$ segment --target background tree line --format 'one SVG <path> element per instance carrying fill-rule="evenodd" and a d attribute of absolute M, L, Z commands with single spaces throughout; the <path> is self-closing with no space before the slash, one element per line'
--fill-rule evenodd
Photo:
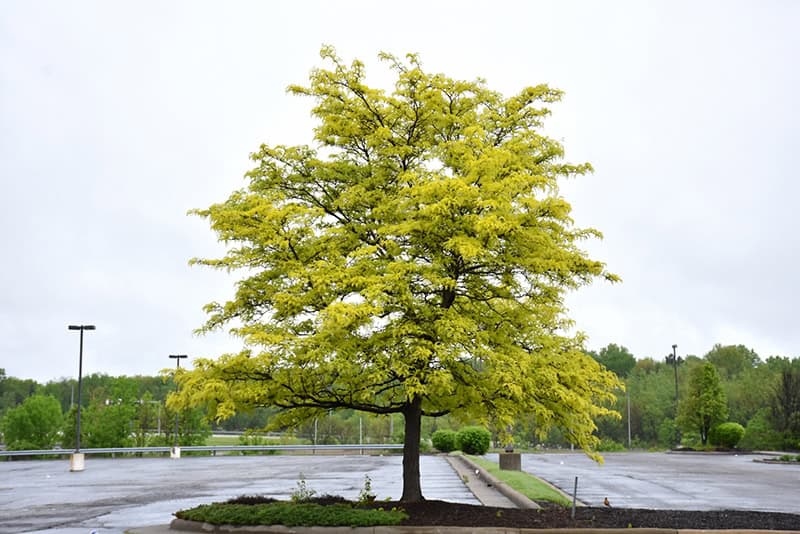
<path fill-rule="evenodd" d="M 117 377 L 101 374 L 92 374 L 82 378 L 81 443 L 83 448 L 172 445 L 175 441 L 176 413 L 167 408 L 165 402 L 166 397 L 175 387 L 171 379 L 147 376 Z M 72 448 L 75 443 L 78 389 L 77 380 L 66 378 L 42 384 L 32 380 L 6 376 L 5 370 L 0 368 L 0 431 L 7 448 L 16 450 L 47 449 L 57 446 Z M 182 445 L 202 444 L 209 433 L 209 427 L 201 410 L 187 410 L 178 413 L 178 442 Z"/>
<path fill-rule="evenodd" d="M 702 357 L 688 355 L 675 361 L 669 356 L 662 359 L 647 358 L 637 359 L 623 346 L 611 344 L 598 352 L 590 352 L 595 359 L 617 374 L 626 384 L 627 391 L 618 396 L 616 409 L 623 417 L 617 420 L 608 418 L 597 421 L 599 433 L 610 448 L 618 444 L 627 445 L 629 423 L 632 447 L 672 447 L 679 445 L 694 447 L 708 445 L 711 432 L 720 423 L 731 422 L 741 425 L 746 431 L 738 447 L 752 449 L 778 449 L 795 450 L 800 448 L 800 360 L 774 356 L 763 360 L 752 350 L 742 345 L 716 345 Z M 629 400 L 631 417 L 627 416 Z"/>
<path fill-rule="evenodd" d="M 800 450 L 800 359 L 772 356 L 763 361 L 754 351 L 742 345 L 716 345 L 702 357 L 691 355 L 678 359 L 677 367 L 671 358 L 636 358 L 623 345 L 611 344 L 598 351 L 589 351 L 590 356 L 624 380 L 627 390 L 619 393 L 614 408 L 623 418 L 601 418 L 595 421 L 602 449 L 611 450 L 628 447 L 628 428 L 632 448 L 667 448 L 679 445 L 695 447 L 708 445 L 710 431 L 721 423 L 734 422 L 746 429 L 739 448 Z M 82 444 L 86 447 L 168 445 L 173 443 L 175 414 L 165 407 L 166 396 L 176 388 L 171 379 L 158 376 L 115 377 L 94 373 L 83 378 Z M 77 380 L 63 379 L 42 384 L 33 380 L 10 377 L 0 368 L 0 425 L 6 447 L 20 449 L 48 448 L 58 444 L 69 449 L 74 442 Z M 368 415 L 345 409 L 308 422 L 289 432 L 304 443 L 402 443 L 403 425 L 402 417 Z M 524 447 L 569 447 L 569 441 L 561 430 L 553 430 L 544 438 L 538 437 L 530 419 L 521 418 L 512 426 L 516 445 Z M 199 408 L 179 413 L 179 438 L 182 445 L 201 444 L 212 429 Z M 218 430 L 237 431 L 258 430 L 266 426 L 276 410 L 262 408 L 240 413 L 213 426 Z M 465 422 L 446 417 L 424 421 L 422 434 L 426 442 L 436 430 L 458 430 Z"/>

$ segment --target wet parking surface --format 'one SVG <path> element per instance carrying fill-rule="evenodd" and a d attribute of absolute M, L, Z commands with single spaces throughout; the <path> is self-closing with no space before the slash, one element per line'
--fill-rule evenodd
<path fill-rule="evenodd" d="M 680 453 L 605 453 L 605 464 L 599 465 L 580 453 L 548 454 L 523 454 L 522 469 L 543 478 L 571 495 L 573 491 L 575 477 L 578 477 L 577 499 L 590 506 L 602 506 L 606 497 L 613 507 L 692 510 L 715 510 L 734 509 L 800 513 L 800 465 L 779 465 L 753 462 L 766 456 L 752 455 Z"/>
<path fill-rule="evenodd" d="M 176 510 L 247 494 L 265 495 L 286 499 L 295 490 L 302 473 L 308 487 L 319 494 L 332 493 L 356 500 L 364 484 L 365 474 L 370 477 L 373 492 L 380 498 L 398 499 L 402 491 L 402 458 L 398 456 L 225 456 L 211 457 L 100 459 L 87 457 L 85 472 L 70 473 L 68 460 L 0 462 L 0 533 L 25 532 L 101 533 L 122 532 L 127 528 L 170 523 Z M 443 457 L 426 456 L 421 459 L 422 489 L 427 498 L 479 504 Z"/>
<path fill-rule="evenodd" d="M 279 456 L 225 456 L 211 457 L 102 459 L 86 457 L 86 471 L 70 474 L 68 460 L 0 461 L 0 533 L 39 532 L 74 534 L 123 532 L 127 528 L 169 523 L 176 510 L 247 494 L 258 494 L 287 499 L 296 488 L 301 472 L 309 487 L 320 494 L 330 493 L 356 499 L 363 486 L 365 474 L 370 476 L 373 492 L 380 498 L 398 499 L 401 493 L 402 458 L 398 456 Z M 800 465 L 770 465 L 752 461 L 760 456 L 647 453 L 606 453 L 604 465 L 598 465 L 579 453 L 523 455 L 522 468 L 571 493 L 576 475 L 578 479 L 578 499 L 589 505 L 601 506 L 605 497 L 616 507 L 711 510 L 716 509 L 740 509 L 800 513 Z M 423 492 L 428 498 L 479 504 L 443 457 L 423 456 L 421 462 Z"/>

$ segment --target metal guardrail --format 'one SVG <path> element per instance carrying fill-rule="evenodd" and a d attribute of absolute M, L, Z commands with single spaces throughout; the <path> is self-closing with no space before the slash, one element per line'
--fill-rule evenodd
<path fill-rule="evenodd" d="M 388 450 L 399 450 L 403 448 L 403 444 L 343 444 L 341 445 L 222 445 L 200 446 L 180 446 L 181 452 L 188 452 L 192 451 L 217 453 L 218 452 L 273 451 L 309 451 L 313 453 L 317 451 Z M 80 452 L 87 455 L 98 454 L 158 454 L 169 453 L 173 448 L 166 446 L 158 447 L 130 447 L 108 448 L 91 448 L 81 449 Z M 71 449 L 48 449 L 44 450 L 0 451 L 0 457 L 39 456 L 64 456 L 76 452 Z"/>

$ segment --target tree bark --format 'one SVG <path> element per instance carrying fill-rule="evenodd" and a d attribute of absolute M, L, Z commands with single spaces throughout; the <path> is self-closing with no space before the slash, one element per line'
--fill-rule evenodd
<path fill-rule="evenodd" d="M 421 490 L 420 475 L 420 439 L 421 435 L 422 399 L 416 396 L 407 406 L 403 412 L 405 421 L 405 426 L 403 456 L 403 490 L 401 498 L 401 502 L 416 502 L 424 500 Z"/>

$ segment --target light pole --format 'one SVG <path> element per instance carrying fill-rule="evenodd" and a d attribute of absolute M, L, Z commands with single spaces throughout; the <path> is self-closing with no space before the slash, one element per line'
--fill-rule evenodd
<path fill-rule="evenodd" d="M 626 393 L 627 415 L 627 435 L 628 449 L 632 448 L 631 447 L 631 416 L 630 395 L 630 391 L 626 384 Z"/>
<path fill-rule="evenodd" d="M 81 422 L 82 383 L 82 363 L 83 341 L 83 334 L 85 330 L 96 330 L 95 325 L 68 325 L 68 330 L 80 331 L 79 352 L 78 398 L 77 403 L 76 432 L 76 442 L 75 451 L 71 457 L 71 462 L 70 471 L 82 471 L 84 468 L 84 457 L 80 450 Z"/>
<path fill-rule="evenodd" d="M 675 386 L 675 396 L 676 410 L 679 400 L 678 377 L 677 371 L 677 367 L 680 362 L 676 354 L 677 344 L 672 345 L 673 352 L 670 359 L 669 355 L 667 360 L 671 362 L 674 368 Z"/>
<path fill-rule="evenodd" d="M 677 366 L 682 362 L 682 358 L 677 357 L 676 351 L 677 347 L 677 344 L 672 344 L 672 354 L 668 354 L 666 358 L 667 363 L 673 365 L 675 382 L 675 409 L 674 407 L 676 421 L 678 416 L 679 391 L 678 382 L 678 377 Z M 680 444 L 680 432 L 676 427 L 676 439 Z"/>
<path fill-rule="evenodd" d="M 179 415 L 176 409 L 175 420 L 175 428 L 174 443 L 173 447 L 174 451 L 173 453 L 173 457 L 180 457 L 180 453 L 178 447 L 179 419 Z M 180 367 L 180 360 L 184 359 L 189 357 L 185 354 L 170 354 L 169 358 L 176 360 L 176 377 Z M 176 381 L 176 394 L 178 390 L 178 386 Z"/>

